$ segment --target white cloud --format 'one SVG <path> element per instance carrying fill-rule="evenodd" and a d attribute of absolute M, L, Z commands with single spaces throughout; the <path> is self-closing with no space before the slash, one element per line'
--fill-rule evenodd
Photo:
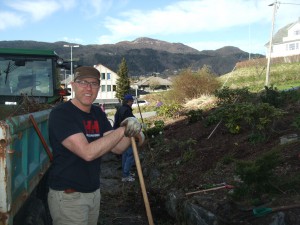
<path fill-rule="evenodd" d="M 188 0 L 184 1 L 178 1 L 162 8 L 144 11 L 134 9 L 124 12 L 117 16 L 106 17 L 101 26 L 106 28 L 108 32 L 98 38 L 100 44 L 109 43 L 113 43 L 124 40 L 134 39 L 138 37 L 151 37 L 160 36 L 163 41 L 165 37 L 173 35 L 176 40 L 176 35 L 186 35 L 186 39 L 194 34 L 200 37 L 194 41 L 190 40 L 190 46 L 200 50 L 205 49 L 220 48 L 224 46 L 236 46 L 245 51 L 256 53 L 265 54 L 265 49 L 264 45 L 268 40 L 271 29 L 273 8 L 267 5 L 275 1 L 269 0 Z M 300 16 L 299 13 L 300 6 L 297 0 L 290 0 L 288 4 L 278 3 L 277 8 L 274 27 L 276 31 L 289 23 L 293 22 Z M 245 29 L 251 25 L 252 37 L 241 39 L 240 31 L 245 35 Z M 232 37 L 230 41 L 224 41 L 221 33 L 231 32 Z M 214 41 L 205 40 L 203 37 L 212 36 L 213 32 L 218 32 L 214 36 Z"/>
<path fill-rule="evenodd" d="M 112 39 L 112 37 L 108 35 L 101 35 L 103 36 L 99 37 L 98 42 L 101 44 L 109 44 L 114 43 L 119 40 L 117 39 Z"/>
<path fill-rule="evenodd" d="M 71 38 L 67 37 L 63 37 L 61 38 L 57 41 L 61 41 L 62 40 L 66 42 L 72 43 L 76 43 L 85 44 L 83 40 L 79 38 Z"/>
<path fill-rule="evenodd" d="M 8 12 L 0 12 L 0 30 L 3 30 L 9 27 L 13 27 L 20 26 L 24 23 L 24 21 L 22 17 L 14 13 Z"/>
<path fill-rule="evenodd" d="M 84 13 L 85 17 L 91 19 L 106 13 L 108 11 L 113 7 L 113 0 L 81 0 L 80 3 L 81 11 Z"/>
<path fill-rule="evenodd" d="M 256 22 L 259 21 L 266 21 L 271 20 L 271 10 L 268 9 L 264 1 L 253 1 L 237 0 L 233 1 L 219 0 L 204 0 L 202 1 L 181 1 L 170 5 L 164 8 L 148 11 L 133 10 L 125 12 L 121 14 L 122 18 L 118 19 L 113 17 L 107 17 L 104 22 L 104 26 L 110 31 L 111 37 L 100 37 L 99 40 L 104 40 L 108 39 L 113 40 L 121 40 L 134 34 L 137 36 L 149 36 L 158 34 L 162 35 L 179 34 L 185 34 L 201 32 L 206 32 L 229 28 Z M 243 13 L 237 19 L 237 12 Z"/>
<path fill-rule="evenodd" d="M 36 21 L 42 20 L 43 18 L 47 17 L 56 11 L 60 8 L 60 6 L 57 2 L 53 1 L 15 1 L 9 3 L 9 6 L 15 10 L 28 14 Z"/>

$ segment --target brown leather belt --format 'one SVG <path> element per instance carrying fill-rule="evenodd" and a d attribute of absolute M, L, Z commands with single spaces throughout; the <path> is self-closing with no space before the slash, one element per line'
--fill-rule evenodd
<path fill-rule="evenodd" d="M 75 189 L 69 188 L 67 189 L 66 190 L 65 188 L 64 193 L 68 194 L 72 193 L 77 192 Z"/>

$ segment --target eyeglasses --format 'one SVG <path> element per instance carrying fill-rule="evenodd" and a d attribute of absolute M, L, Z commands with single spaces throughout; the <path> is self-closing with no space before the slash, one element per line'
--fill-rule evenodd
<path fill-rule="evenodd" d="M 77 83 L 80 87 L 85 88 L 89 86 L 93 89 L 96 89 L 100 87 L 100 84 L 97 82 L 88 82 L 84 80 L 78 80 L 74 82 Z"/>

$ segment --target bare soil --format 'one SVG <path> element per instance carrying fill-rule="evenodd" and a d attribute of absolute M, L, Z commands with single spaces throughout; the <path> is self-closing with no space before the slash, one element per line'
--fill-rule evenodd
<path fill-rule="evenodd" d="M 300 166 L 300 140 L 285 144 L 280 144 L 280 138 L 285 135 L 295 134 L 300 136 L 300 131 L 291 126 L 296 117 L 300 115 L 300 104 L 287 107 L 287 113 L 284 118 L 273 125 L 273 129 L 265 142 L 252 144 L 249 141 L 249 133 L 246 129 L 237 134 L 230 134 L 221 122 L 219 126 L 205 127 L 203 121 L 189 124 L 186 115 L 165 122 L 166 125 L 162 135 L 155 137 L 147 137 L 147 141 L 139 151 L 148 195 L 155 224 L 175 225 L 180 224 L 168 215 L 165 209 L 166 194 L 173 190 L 178 190 L 184 194 L 210 188 L 222 184 L 236 185 L 238 181 L 235 171 L 235 160 L 255 160 L 263 154 L 274 149 L 279 149 L 284 159 L 274 171 L 278 178 L 292 179 L 299 176 Z M 270 224 L 274 219 L 274 212 L 258 218 L 253 216 L 252 209 L 261 206 L 268 207 L 289 206 L 295 204 L 300 204 L 299 179 L 294 185 L 282 186 L 274 183 L 275 194 L 267 194 L 257 199 L 244 199 L 240 201 L 233 200 L 229 195 L 232 190 L 224 189 L 187 195 L 186 199 L 194 198 L 194 202 L 216 214 L 220 220 L 220 224 Z M 113 224 L 147 224 L 147 218 L 139 184 L 137 180 L 136 183 L 128 185 L 122 196 L 115 196 L 111 199 L 119 198 L 119 206 L 112 208 L 124 207 L 130 210 L 126 217 L 127 221 Z M 300 224 L 300 207 L 282 210 L 285 214 L 285 225 Z M 153 177 L 150 173 L 155 169 L 160 172 Z M 129 218 L 136 218 L 139 222 L 128 222 Z M 202 198 L 209 198 L 214 204 L 209 203 Z M 233 159 L 233 161 L 226 162 L 226 159 Z"/>

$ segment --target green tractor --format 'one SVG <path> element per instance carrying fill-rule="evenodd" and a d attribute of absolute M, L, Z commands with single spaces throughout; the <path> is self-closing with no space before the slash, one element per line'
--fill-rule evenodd
<path fill-rule="evenodd" d="M 68 64 L 61 59 L 54 51 L 48 50 L 17 49 L 9 48 L 0 48 L 0 107 L 1 111 L 0 116 L 0 120 L 10 116 L 19 115 L 26 112 L 23 109 L 28 108 L 27 112 L 30 112 L 28 107 L 23 103 L 29 103 L 32 107 L 34 104 L 34 109 L 29 109 L 33 111 L 39 111 L 40 109 L 44 109 L 64 100 L 64 96 L 70 95 L 69 90 L 61 86 L 60 80 L 60 70 L 63 68 L 68 67 Z"/>
<path fill-rule="evenodd" d="M 49 50 L 14 49 L 10 48 L 0 48 L 0 104 L 13 105 L 17 105 L 21 103 L 25 96 L 29 99 L 34 101 L 37 103 L 46 103 L 51 104 L 63 100 L 62 96 L 68 95 L 67 90 L 62 88 L 60 82 L 60 69 L 66 65 L 60 57 L 53 51 Z"/>

